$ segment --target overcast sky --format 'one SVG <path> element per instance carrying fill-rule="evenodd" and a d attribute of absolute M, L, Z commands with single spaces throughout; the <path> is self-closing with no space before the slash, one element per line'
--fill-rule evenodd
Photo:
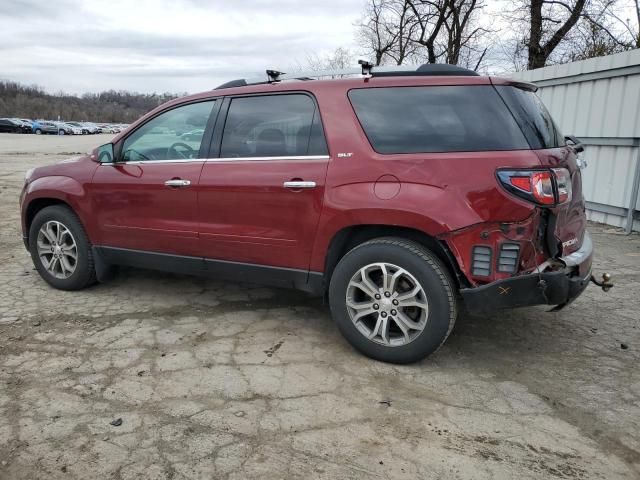
<path fill-rule="evenodd" d="M 70 93 L 94 92 L 110 89 L 123 89 L 142 92 L 195 92 L 209 89 L 230 79 L 249 76 L 270 67 L 286 69 L 304 62 L 307 55 L 330 53 L 338 47 L 354 48 L 354 24 L 360 16 L 364 0 L 108 0 L 0 0 L 0 79 L 40 85 L 50 92 L 63 91 Z"/>

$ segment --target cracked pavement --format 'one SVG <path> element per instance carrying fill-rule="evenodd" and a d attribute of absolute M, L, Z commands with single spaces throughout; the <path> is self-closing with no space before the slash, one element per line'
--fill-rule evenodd
<path fill-rule="evenodd" d="M 640 236 L 624 236 L 602 226 L 590 225 L 596 249 L 595 272 L 610 271 L 617 286 L 606 295 L 593 285 L 573 305 L 554 315 L 541 306 L 476 318 L 462 313 L 449 340 L 439 352 L 417 365 L 397 366 L 372 361 L 355 352 L 340 336 L 321 300 L 298 292 L 123 268 L 109 281 L 78 293 L 52 290 L 39 278 L 21 241 L 17 201 L 25 170 L 84 151 L 110 137 L 41 137 L 2 134 L 0 144 L 0 479 L 65 478 L 161 479 L 220 478 L 438 478 L 485 479 L 574 478 L 631 479 L 640 477 Z"/>

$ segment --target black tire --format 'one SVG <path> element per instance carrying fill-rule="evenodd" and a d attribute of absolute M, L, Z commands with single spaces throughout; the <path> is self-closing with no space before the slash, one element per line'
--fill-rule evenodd
<path fill-rule="evenodd" d="M 340 331 L 351 345 L 368 357 L 386 362 L 404 364 L 418 361 L 438 350 L 445 341 L 453 329 L 457 315 L 457 308 L 454 284 L 447 270 L 438 258 L 422 245 L 402 238 L 389 237 L 371 240 L 355 247 L 340 260 L 331 277 L 329 291 L 329 301 L 332 315 Z M 348 312 L 346 296 L 349 284 L 353 276 L 363 267 L 377 262 L 385 262 L 399 267 L 410 273 L 422 286 L 428 302 L 428 312 L 423 330 L 407 344 L 396 346 L 389 346 L 369 340 L 354 324 Z"/>
<path fill-rule="evenodd" d="M 41 135 L 43 133 L 41 129 L 37 128 L 39 129 L 36 129 L 34 133 L 38 135 Z"/>
<path fill-rule="evenodd" d="M 41 277 L 53 287 L 63 290 L 79 290 L 96 283 L 95 265 L 90 243 L 83 226 L 75 213 L 68 207 L 61 205 L 53 205 L 40 210 L 36 215 L 29 230 L 29 249 L 34 264 Z M 76 244 L 77 250 L 77 258 L 75 268 L 72 274 L 66 278 L 58 278 L 48 272 L 38 254 L 37 245 L 38 232 L 45 223 L 52 220 L 59 222 L 65 226 L 71 233 Z"/>

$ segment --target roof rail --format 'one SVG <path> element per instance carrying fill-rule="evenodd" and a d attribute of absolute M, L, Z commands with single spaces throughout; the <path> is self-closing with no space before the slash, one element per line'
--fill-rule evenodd
<path fill-rule="evenodd" d="M 267 78 L 261 77 L 233 80 L 220 85 L 215 89 L 220 89 L 277 82 L 285 80 L 301 80 L 301 81 L 325 78 L 341 78 L 354 76 L 367 77 L 417 76 L 479 76 L 477 72 L 456 65 L 442 64 L 424 64 L 417 67 L 413 66 L 394 66 L 390 67 L 380 66 L 372 66 L 369 62 L 361 61 L 362 68 L 352 68 L 289 73 L 282 73 L 272 70 L 267 70 Z"/>

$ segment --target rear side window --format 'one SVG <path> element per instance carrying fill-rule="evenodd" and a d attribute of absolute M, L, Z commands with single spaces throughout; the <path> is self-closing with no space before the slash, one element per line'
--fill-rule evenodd
<path fill-rule="evenodd" d="M 540 99 L 534 92 L 517 88 L 513 86 L 497 86 L 497 90 L 508 106 L 532 147 L 536 149 L 552 148 L 565 145 L 564 138 L 544 105 Z"/>
<path fill-rule="evenodd" d="M 312 98 L 304 94 L 282 94 L 278 95 L 232 98 L 224 127 L 220 156 L 224 158 L 327 155 L 327 149 L 316 105 Z"/>
<path fill-rule="evenodd" d="M 377 153 L 390 154 L 433 152 L 508 150 L 529 149 L 529 144 L 509 111 L 492 86 L 427 86 L 423 87 L 394 87 L 359 89 L 351 90 L 348 95 L 358 118 L 372 146 Z"/>

